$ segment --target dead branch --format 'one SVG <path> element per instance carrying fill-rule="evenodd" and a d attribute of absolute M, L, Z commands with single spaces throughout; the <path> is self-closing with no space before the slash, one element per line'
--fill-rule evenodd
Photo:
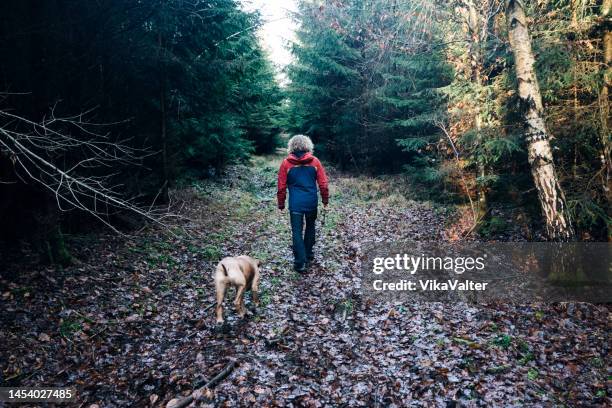
<path fill-rule="evenodd" d="M 194 394 L 203 392 L 209 390 L 213 388 L 229 375 L 238 365 L 238 361 L 234 360 L 227 364 L 224 368 L 203 386 L 197 389 L 190 395 L 180 400 L 172 402 L 176 400 L 171 400 L 166 407 L 169 408 L 183 408 L 187 406 L 192 403 L 195 399 Z"/>
<path fill-rule="evenodd" d="M 108 134 L 99 133 L 98 128 L 113 125 L 89 122 L 85 119 L 91 111 L 68 117 L 56 117 L 54 108 L 39 123 L 0 109 L 0 152 L 6 153 L 15 166 L 16 174 L 24 183 L 28 179 L 35 182 L 55 196 L 60 211 L 79 209 L 91 215 L 116 232 L 122 234 L 107 220 L 112 211 L 126 210 L 165 227 L 164 219 L 171 217 L 167 208 L 155 208 L 155 201 L 148 208 L 142 208 L 136 203 L 134 198 L 129 199 L 123 198 L 120 192 L 121 185 L 112 185 L 111 181 L 116 175 L 109 171 L 119 164 L 139 165 L 142 159 L 153 154 L 149 151 L 133 148 L 127 145 L 126 140 L 111 141 Z M 75 151 L 79 158 L 76 163 L 60 166 L 60 162 Z M 101 175 L 91 175 L 91 170 L 102 168 Z M 24 178 L 18 173 L 25 173 Z"/>

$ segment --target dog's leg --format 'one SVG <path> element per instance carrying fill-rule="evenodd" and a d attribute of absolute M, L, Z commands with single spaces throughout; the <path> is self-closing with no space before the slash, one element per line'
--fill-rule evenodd
<path fill-rule="evenodd" d="M 244 293 L 245 289 L 245 285 L 240 285 L 237 290 L 237 293 L 236 298 L 234 303 L 237 311 L 240 317 L 244 317 L 246 313 L 243 300 Z"/>
<path fill-rule="evenodd" d="M 252 299 L 255 306 L 259 306 L 259 291 L 258 289 L 260 277 L 259 272 L 256 272 L 253 278 L 252 286 L 251 291 L 252 289 Z"/>
<path fill-rule="evenodd" d="M 227 285 L 223 282 L 216 281 L 216 319 L 217 323 L 223 323 L 223 303 L 225 295 L 226 286 Z"/>

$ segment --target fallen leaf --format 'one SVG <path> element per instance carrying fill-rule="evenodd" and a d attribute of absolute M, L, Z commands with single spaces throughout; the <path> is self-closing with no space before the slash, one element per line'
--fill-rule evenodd
<path fill-rule="evenodd" d="M 172 408 L 176 406 L 179 402 L 181 400 L 177 398 L 173 398 L 175 399 L 172 399 L 167 403 L 166 408 Z"/>
<path fill-rule="evenodd" d="M 137 322 L 141 320 L 141 319 L 140 315 L 137 314 L 133 314 L 125 318 L 125 322 L 129 322 L 127 323 L 133 322 Z"/>

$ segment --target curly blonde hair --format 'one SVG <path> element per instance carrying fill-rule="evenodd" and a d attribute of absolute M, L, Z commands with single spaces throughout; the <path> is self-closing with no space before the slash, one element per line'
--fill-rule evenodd
<path fill-rule="evenodd" d="M 295 135 L 289 140 L 288 145 L 288 153 L 290 154 L 299 151 L 313 152 L 314 148 L 313 142 L 308 136 L 302 135 Z"/>

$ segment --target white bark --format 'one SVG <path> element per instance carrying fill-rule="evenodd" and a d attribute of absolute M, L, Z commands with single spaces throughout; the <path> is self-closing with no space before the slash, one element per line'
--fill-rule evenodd
<path fill-rule="evenodd" d="M 573 232 L 564 194 L 557 177 L 554 165 L 552 151 L 549 141 L 550 135 L 546 127 L 543 117 L 543 103 L 534 66 L 535 62 L 527 21 L 522 0 L 506 0 L 506 15 L 510 41 L 515 59 L 515 65 L 521 109 L 525 124 L 525 135 L 528 151 L 528 159 L 546 223 L 546 228 L 549 238 L 556 240 L 568 240 L 573 238 Z"/>

